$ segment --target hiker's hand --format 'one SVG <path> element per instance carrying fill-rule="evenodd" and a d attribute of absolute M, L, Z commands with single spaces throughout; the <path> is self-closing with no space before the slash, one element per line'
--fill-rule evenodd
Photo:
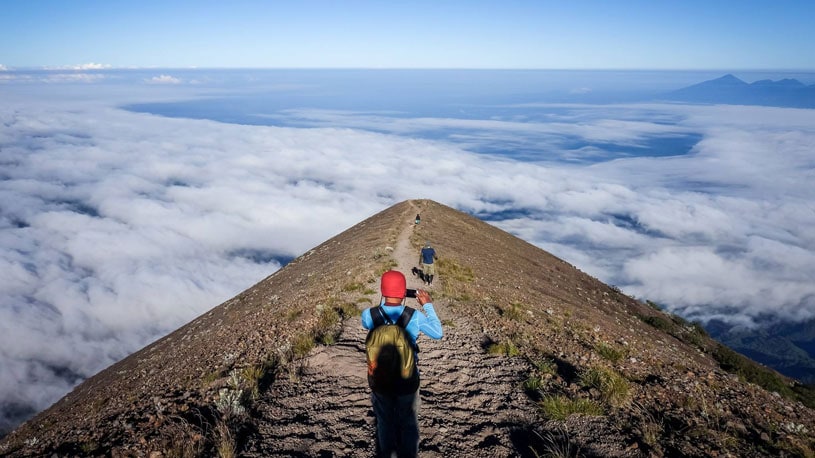
<path fill-rule="evenodd" d="M 417 290 L 416 298 L 420 305 L 425 305 L 426 303 L 430 303 L 433 301 L 432 300 L 428 292 L 424 290 Z"/>

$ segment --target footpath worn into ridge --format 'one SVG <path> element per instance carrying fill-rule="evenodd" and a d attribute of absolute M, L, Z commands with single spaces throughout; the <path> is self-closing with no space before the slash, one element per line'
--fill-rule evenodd
<path fill-rule="evenodd" d="M 447 301 L 433 299 L 434 306 L 443 323 L 444 337 L 437 341 L 421 335 L 417 341 L 420 347 L 419 364 L 421 375 L 420 454 L 429 457 L 516 456 L 527 453 L 516 449 L 525 446 L 524 429 L 535 417 L 535 406 L 522 390 L 523 377 L 528 370 L 523 359 L 489 355 L 483 350 L 484 334 L 469 322 L 466 316 L 458 316 L 449 309 Z M 257 403 L 257 433 L 245 456 L 373 456 L 375 423 L 366 376 L 364 342 L 367 331 L 362 328 L 358 316 L 345 320 L 335 345 L 316 347 L 303 362 L 300 377 L 278 381 Z M 411 233 L 417 229 L 411 212 L 404 221 L 392 254 L 397 264 L 394 268 L 406 274 L 409 288 L 433 290 L 441 287 L 445 277 L 437 275 L 431 288 L 426 287 L 410 270 L 418 264 L 419 252 L 410 243 Z M 420 308 L 415 299 L 407 298 L 407 306 Z M 375 304 L 380 300 L 377 282 L 376 293 L 370 297 Z"/>

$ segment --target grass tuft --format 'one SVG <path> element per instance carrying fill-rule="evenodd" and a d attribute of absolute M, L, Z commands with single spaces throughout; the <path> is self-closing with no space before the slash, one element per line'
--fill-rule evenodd
<path fill-rule="evenodd" d="M 266 370 L 263 365 L 255 365 L 253 366 L 245 367 L 241 372 L 241 377 L 246 383 L 246 387 L 250 394 L 252 400 L 256 400 L 259 396 L 260 387 L 260 380 L 266 375 Z"/>
<path fill-rule="evenodd" d="M 301 334 L 296 336 L 292 345 L 292 350 L 295 358 L 301 358 L 307 355 L 315 346 L 315 342 L 312 336 L 308 334 Z"/>
<path fill-rule="evenodd" d="M 511 357 L 520 355 L 520 351 L 512 341 L 508 339 L 508 341 L 500 343 L 491 344 L 487 349 L 487 354 L 498 355 L 503 355 Z"/>
<path fill-rule="evenodd" d="M 541 389 L 543 385 L 541 377 L 537 375 L 530 375 L 527 379 L 523 384 L 523 388 L 528 392 L 535 392 Z"/>
<path fill-rule="evenodd" d="M 625 357 L 627 353 L 625 349 L 620 348 L 601 342 L 595 348 L 595 349 L 599 355 L 608 361 L 615 364 L 621 361 Z"/>
<path fill-rule="evenodd" d="M 610 369 L 601 367 L 593 367 L 583 371 L 580 375 L 580 384 L 585 387 L 599 390 L 602 400 L 609 405 L 616 407 L 623 405 L 629 398 L 630 385 L 626 379 L 616 372 Z"/>
<path fill-rule="evenodd" d="M 360 283 L 354 282 L 355 283 L 350 283 L 343 286 L 342 289 L 343 292 L 350 292 L 363 290 L 364 286 Z"/>
<path fill-rule="evenodd" d="M 548 374 L 553 376 L 557 374 L 558 369 L 556 364 L 554 360 L 550 358 L 543 358 L 535 363 L 535 366 L 538 372 L 542 375 Z"/>
<path fill-rule="evenodd" d="M 542 454 L 530 445 L 530 449 L 536 458 L 546 457 L 549 458 L 576 458 L 581 456 L 579 447 L 571 441 L 571 436 L 566 429 L 553 432 L 546 432 L 542 435 L 536 432 L 533 433 L 540 439 L 540 446 Z"/>
<path fill-rule="evenodd" d="M 340 315 L 336 309 L 332 307 L 324 307 L 318 311 L 319 315 L 317 324 L 314 331 L 315 337 L 315 341 L 325 345 L 331 345 L 335 343 L 339 333 L 338 324 L 340 321 Z"/>
<path fill-rule="evenodd" d="M 301 310 L 291 309 L 286 313 L 285 320 L 289 323 L 293 322 L 294 321 L 302 315 L 302 311 Z"/>
<path fill-rule="evenodd" d="M 501 308 L 501 315 L 506 318 L 512 320 L 520 320 L 522 316 L 522 309 L 519 303 L 515 302 L 504 308 Z"/>
<path fill-rule="evenodd" d="M 556 395 L 554 396 L 547 396 L 542 399 L 539 404 L 545 417 L 554 420 L 565 420 L 570 416 L 575 414 L 591 416 L 602 416 L 604 413 L 602 406 L 591 400 L 580 398 L 574 400 L 562 395 Z"/>
<path fill-rule="evenodd" d="M 220 419 L 216 422 L 215 429 L 216 448 L 219 458 L 235 458 L 237 455 L 237 444 L 233 433 L 227 421 Z"/>
<path fill-rule="evenodd" d="M 356 317 L 360 316 L 361 312 L 355 303 L 345 302 L 340 305 L 336 307 L 336 309 L 342 319 L 348 319 L 346 318 Z"/>

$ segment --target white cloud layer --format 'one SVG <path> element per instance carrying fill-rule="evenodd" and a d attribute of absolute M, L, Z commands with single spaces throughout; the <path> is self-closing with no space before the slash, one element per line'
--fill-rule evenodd
<path fill-rule="evenodd" d="M 89 63 L 80 64 L 54 67 L 45 67 L 46 69 L 65 70 L 76 70 L 80 71 L 89 70 L 103 70 L 112 68 L 112 66 L 108 64 L 105 64 L 89 62 Z"/>
<path fill-rule="evenodd" d="M 170 75 L 162 74 L 161 75 L 155 76 L 146 81 L 153 84 L 179 84 L 183 81 L 180 79 Z"/>
<path fill-rule="evenodd" d="M 297 113 L 321 125 L 341 124 L 409 136 L 418 130 L 466 127 L 490 139 L 526 132 L 637 144 L 650 135 L 696 132 L 703 136 L 691 155 L 665 158 L 635 158 L 581 166 L 521 162 L 470 153 L 455 145 L 342 128 L 301 129 L 234 125 L 130 113 L 91 101 L 66 103 L 13 97 L 0 107 L 0 325 L 0 405 L 46 407 L 69 390 L 73 384 L 186 322 L 278 269 L 280 261 L 296 256 L 377 211 L 406 198 L 429 198 L 475 213 L 523 209 L 525 216 L 496 223 L 636 296 L 666 303 L 696 318 L 719 316 L 746 323 L 765 313 L 796 321 L 815 317 L 815 152 L 815 110 L 739 107 L 652 105 L 581 108 L 594 113 L 580 122 L 527 123 L 490 120 L 414 119 L 329 112 Z M 653 112 L 682 120 L 674 126 L 647 120 Z"/>

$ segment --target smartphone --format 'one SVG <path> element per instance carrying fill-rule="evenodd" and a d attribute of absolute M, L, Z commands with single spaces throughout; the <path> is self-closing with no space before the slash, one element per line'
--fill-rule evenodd
<path fill-rule="evenodd" d="M 415 298 L 416 296 L 417 290 L 415 289 L 406 289 L 406 297 Z"/>

